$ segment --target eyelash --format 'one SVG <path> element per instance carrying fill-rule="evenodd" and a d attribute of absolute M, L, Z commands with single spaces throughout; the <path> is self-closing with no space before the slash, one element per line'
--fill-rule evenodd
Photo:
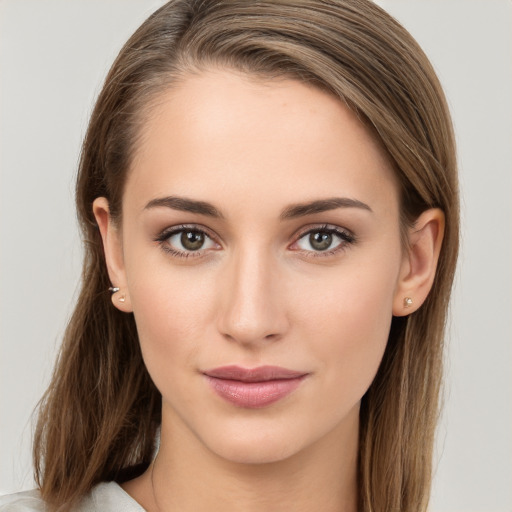
<path fill-rule="evenodd" d="M 182 251 L 174 249 L 170 245 L 166 243 L 169 239 L 171 237 L 177 234 L 185 232 L 192 232 L 204 234 L 208 239 L 214 240 L 213 236 L 209 234 L 208 230 L 200 226 L 194 225 L 178 225 L 163 231 L 153 240 L 160 245 L 163 250 L 172 256 L 178 258 L 194 258 L 203 256 L 204 250 L 190 251 Z"/>
<path fill-rule="evenodd" d="M 299 235 L 294 243 L 295 244 L 305 237 L 314 233 L 325 233 L 333 235 L 340 239 L 340 243 L 335 248 L 322 251 L 303 251 L 303 255 L 307 258 L 329 257 L 347 249 L 351 245 L 356 244 L 356 238 L 350 231 L 331 225 L 325 224 L 320 226 L 316 226 L 308 229 Z M 296 250 L 300 252 L 300 249 Z"/>
<path fill-rule="evenodd" d="M 296 244 L 305 237 L 311 234 L 320 232 L 334 235 L 340 239 L 340 243 L 332 249 L 323 251 L 306 251 L 299 249 L 292 250 L 303 253 L 306 258 L 327 257 L 347 249 L 347 247 L 356 243 L 356 238 L 350 231 L 334 226 L 325 224 L 320 226 L 316 226 L 300 233 L 292 245 Z M 183 232 L 194 232 L 203 234 L 208 238 L 214 241 L 214 237 L 205 228 L 195 225 L 178 225 L 163 231 L 153 240 L 158 243 L 165 252 L 176 258 L 195 258 L 203 256 L 205 251 L 200 249 L 196 251 L 184 251 L 173 249 L 170 245 L 166 243 L 170 237 Z"/>

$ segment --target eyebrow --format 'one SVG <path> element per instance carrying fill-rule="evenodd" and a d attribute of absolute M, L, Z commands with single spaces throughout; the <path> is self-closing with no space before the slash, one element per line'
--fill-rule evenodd
<path fill-rule="evenodd" d="M 211 204 L 203 201 L 192 200 L 184 197 L 168 196 L 169 197 L 157 198 L 152 200 L 145 206 L 145 210 L 158 207 L 165 207 L 177 210 L 200 214 L 216 218 L 223 218 L 223 216 L 218 209 Z"/>
<path fill-rule="evenodd" d="M 323 212 L 340 208 L 358 208 L 372 212 L 371 208 L 366 204 L 356 199 L 334 197 L 303 203 L 293 204 L 284 209 L 280 215 L 280 220 L 287 220 Z M 210 203 L 176 196 L 169 196 L 151 200 L 145 207 L 145 210 L 160 207 L 164 207 L 176 210 L 199 214 L 217 218 L 224 218 L 221 212 L 214 206 Z"/>
<path fill-rule="evenodd" d="M 286 220 L 323 212 L 340 208 L 356 208 L 366 210 L 372 213 L 372 209 L 366 204 L 356 199 L 334 197 L 332 198 L 317 200 L 305 203 L 295 204 L 284 209 L 280 216 L 281 220 Z"/>

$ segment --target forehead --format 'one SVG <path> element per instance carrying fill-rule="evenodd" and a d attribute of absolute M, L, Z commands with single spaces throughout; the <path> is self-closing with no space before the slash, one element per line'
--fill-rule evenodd
<path fill-rule="evenodd" d="M 373 203 L 378 207 L 396 207 L 398 192 L 394 174 L 383 150 L 370 132 L 349 108 L 330 94 L 295 80 L 261 80 L 230 71 L 211 71 L 189 76 L 157 97 L 142 127 L 141 135 L 127 182 L 125 203 L 136 209 L 142 209 L 149 200 L 165 195 L 193 195 L 195 199 L 222 202 L 227 208 L 232 204 L 239 208 L 254 202 L 280 208 L 286 203 L 339 195 Z"/>

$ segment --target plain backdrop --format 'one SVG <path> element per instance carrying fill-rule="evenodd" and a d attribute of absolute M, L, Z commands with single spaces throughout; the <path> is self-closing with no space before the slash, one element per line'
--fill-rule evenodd
<path fill-rule="evenodd" d="M 93 102 L 111 62 L 128 36 L 163 1 L 151 0 L 0 0 L 0 494 L 34 487 L 30 468 L 31 413 L 47 384 L 59 342 L 75 298 L 81 263 L 81 249 L 77 234 L 73 201 L 73 188 L 80 143 Z M 435 478 L 431 508 L 435 512 L 510 512 L 512 508 L 512 72 L 512 4 L 510 0 L 382 0 L 378 2 L 407 27 L 430 56 L 445 88 L 453 114 L 459 149 L 463 211 L 462 250 L 447 341 L 447 373 L 444 411 L 438 436 Z"/>

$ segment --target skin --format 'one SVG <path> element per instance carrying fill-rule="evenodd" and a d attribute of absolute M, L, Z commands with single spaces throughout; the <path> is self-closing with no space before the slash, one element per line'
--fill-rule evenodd
<path fill-rule="evenodd" d="M 325 92 L 291 80 L 264 82 L 229 71 L 218 70 L 192 75 L 162 95 L 142 129 L 142 137 L 126 182 L 121 225 L 112 222 L 105 197 L 94 201 L 94 210 L 103 238 L 111 282 L 122 289 L 112 297 L 116 307 L 135 316 L 145 363 L 162 396 L 161 446 L 157 459 L 146 473 L 122 487 L 149 511 L 311 510 L 355 512 L 357 508 L 356 476 L 360 401 L 374 378 L 386 346 L 392 315 L 410 314 L 421 305 L 431 287 L 445 223 L 439 210 L 424 211 L 409 234 L 410 245 L 405 251 L 400 242 L 398 189 L 394 174 L 379 144 L 346 106 Z M 207 369 L 234 364 L 247 368 L 272 364 L 308 374 L 297 389 L 285 398 L 260 410 L 237 407 L 213 393 L 202 373 Z M 163 230 L 184 224 L 209 234 L 202 249 L 183 259 L 167 250 L 185 250 L 178 235 L 162 240 Z M 281 218 L 290 206 L 335 197 L 348 198 L 362 203 L 289 218 Z M 170 196 L 211 203 L 220 214 L 220 218 L 163 206 L 147 207 L 151 201 Z M 326 226 L 340 230 L 342 237 L 334 234 L 328 250 L 320 251 L 312 244 L 308 233 L 325 234 Z M 404 297 L 411 297 L 414 305 L 404 308 Z"/>

